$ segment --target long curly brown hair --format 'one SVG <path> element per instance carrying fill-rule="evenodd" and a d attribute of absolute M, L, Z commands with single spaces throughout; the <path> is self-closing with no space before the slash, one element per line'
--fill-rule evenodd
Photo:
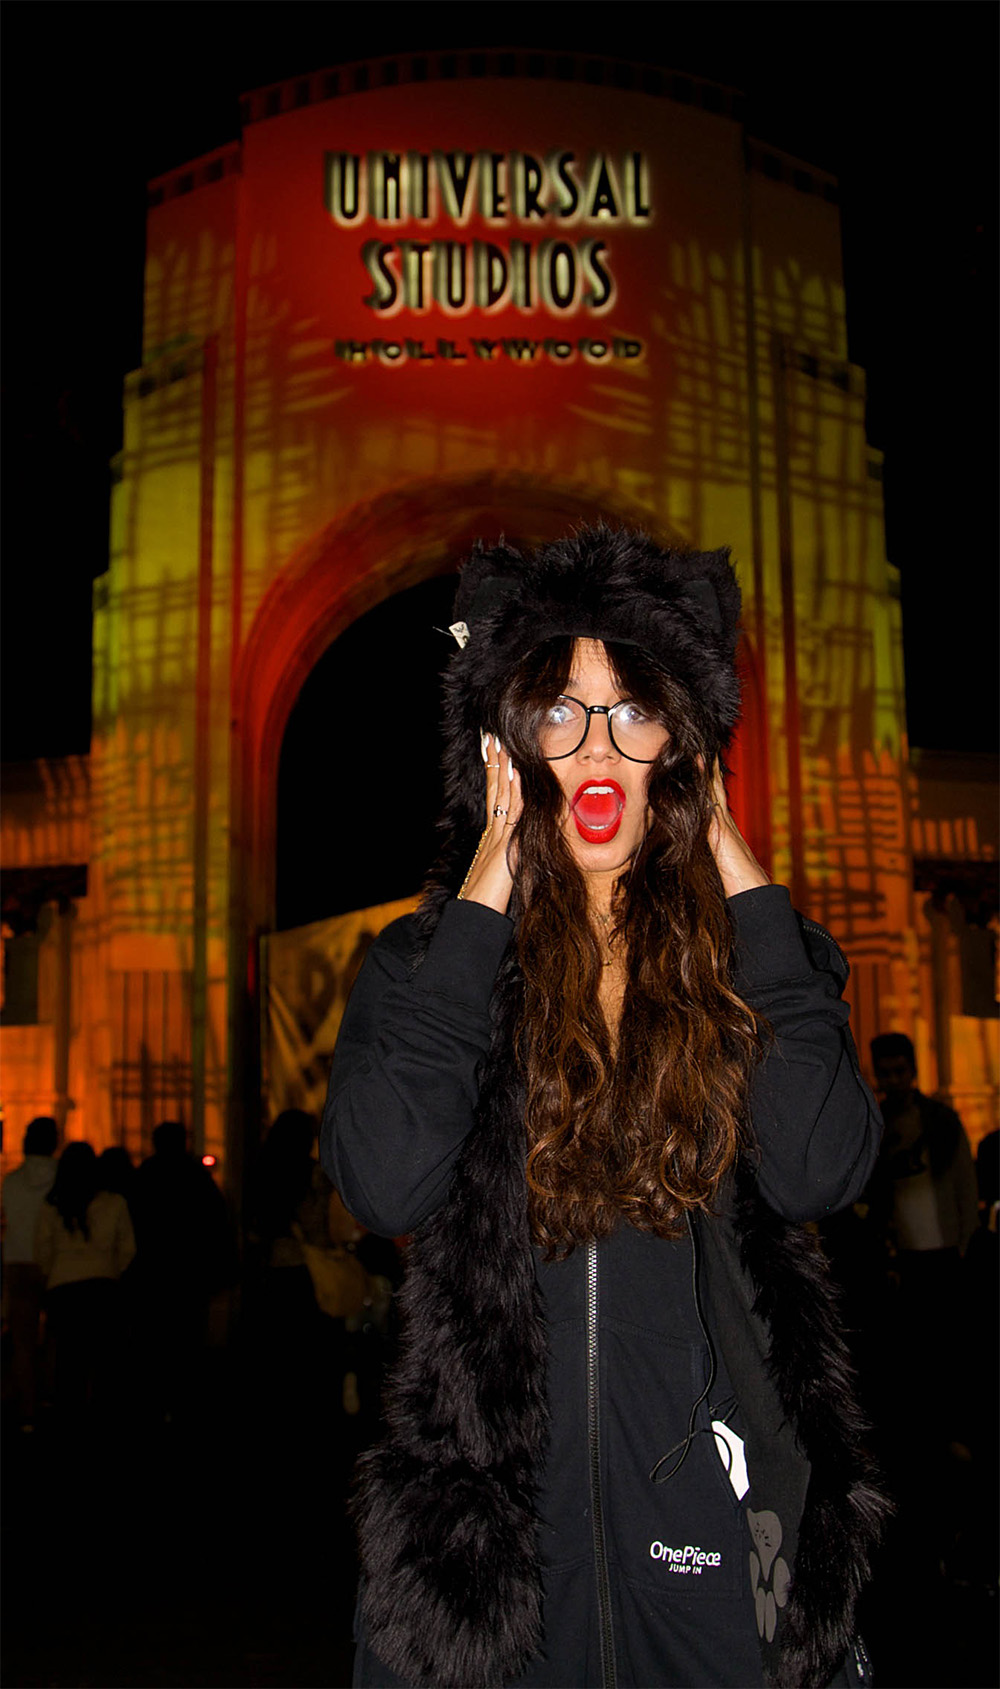
<path fill-rule="evenodd" d="M 732 931 L 721 880 L 707 839 L 712 809 L 710 757 L 695 700 L 650 657 L 633 646 L 605 646 L 620 691 L 663 720 L 669 736 L 648 777 L 648 829 L 630 868 L 617 882 L 610 933 L 627 957 L 624 998 L 618 1027 L 609 1026 L 600 1001 L 603 949 L 588 906 L 586 883 L 563 834 L 564 796 L 552 769 L 537 750 L 540 715 L 566 685 L 575 641 L 551 640 L 525 657 L 505 690 L 498 725 L 520 771 L 525 803 L 516 834 L 517 861 L 512 905 L 524 991 L 516 1051 L 526 1084 L 529 1206 L 533 1235 L 551 1257 L 567 1256 L 575 1245 L 609 1234 L 621 1218 L 668 1239 L 684 1232 L 687 1211 L 710 1208 L 721 1180 L 749 1138 L 747 1094 L 766 1028 L 732 989 Z"/>

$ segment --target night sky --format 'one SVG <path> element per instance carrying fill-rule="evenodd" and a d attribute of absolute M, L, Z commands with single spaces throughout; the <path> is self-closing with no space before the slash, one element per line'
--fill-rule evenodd
<path fill-rule="evenodd" d="M 121 379 L 139 363 L 146 180 L 239 136 L 238 94 L 252 87 L 355 59 L 439 47 L 557 47 L 660 64 L 743 89 L 752 133 L 840 177 L 851 356 L 869 375 L 869 441 L 886 453 L 887 550 L 902 572 L 910 735 L 914 745 L 986 751 L 996 748 L 997 489 L 996 76 L 998 9 L 991 3 L 857 3 L 536 5 L 401 5 L 395 8 L 331 4 L 55 3 L 9 0 L 4 9 L 4 234 L 3 756 L 19 759 L 88 749 L 91 581 L 106 568 L 110 457 L 121 447 Z"/>

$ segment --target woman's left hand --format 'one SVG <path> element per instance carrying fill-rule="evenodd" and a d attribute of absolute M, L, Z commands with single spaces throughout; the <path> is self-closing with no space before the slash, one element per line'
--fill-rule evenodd
<path fill-rule="evenodd" d="M 714 767 L 712 780 L 713 810 L 709 825 L 708 838 L 726 895 L 730 897 L 747 890 L 771 884 L 770 879 L 758 862 L 741 834 L 729 809 L 720 763 L 717 757 Z"/>

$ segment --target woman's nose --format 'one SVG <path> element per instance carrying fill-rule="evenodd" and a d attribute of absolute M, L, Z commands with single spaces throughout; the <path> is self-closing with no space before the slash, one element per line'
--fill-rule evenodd
<path fill-rule="evenodd" d="M 617 759 L 619 754 L 610 734 L 609 717 L 604 713 L 593 713 L 590 717 L 589 730 L 581 748 L 581 755 L 588 756 L 595 760 L 603 760 L 610 757 Z"/>

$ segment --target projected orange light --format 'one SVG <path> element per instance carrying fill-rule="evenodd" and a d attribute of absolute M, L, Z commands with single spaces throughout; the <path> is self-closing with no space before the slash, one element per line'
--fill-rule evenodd
<path fill-rule="evenodd" d="M 258 943 L 274 926 L 276 780 L 284 724 L 311 667 L 355 618 L 408 585 L 452 571 L 477 537 L 533 544 L 598 517 L 643 526 L 675 543 L 732 546 L 743 582 L 748 674 L 732 801 L 761 857 L 850 951 L 861 1041 L 882 1022 L 929 1017 L 917 996 L 898 609 L 888 592 L 880 492 L 865 439 L 863 378 L 847 361 L 838 213 L 818 177 L 806 191 L 715 108 L 547 75 L 397 82 L 299 104 L 296 90 L 213 164 L 166 180 L 148 220 L 143 369 L 130 379 L 109 566 L 95 615 L 94 804 L 90 840 L 94 912 L 79 1027 L 60 1009 L 59 1028 L 5 1028 L 5 1068 L 18 1076 L 18 1110 L 44 1114 L 64 1092 L 71 1128 L 144 1152 L 157 1119 L 203 1117 L 202 1149 L 229 1178 L 238 1164 L 225 1111 L 242 1087 L 249 1130 L 258 1118 L 247 1084 L 259 996 Z M 101 1074 L 87 1103 L 82 1066 Z"/>

